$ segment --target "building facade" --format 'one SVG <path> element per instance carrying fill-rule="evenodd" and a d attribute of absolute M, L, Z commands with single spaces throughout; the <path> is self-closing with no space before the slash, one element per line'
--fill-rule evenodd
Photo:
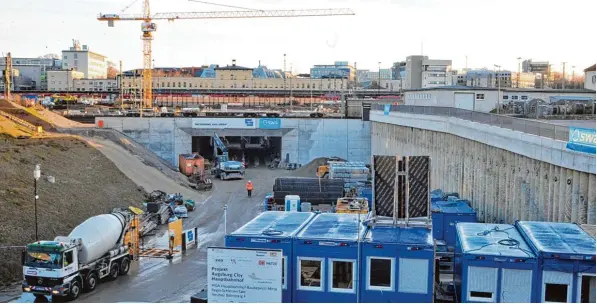
<path fill-rule="evenodd" d="M 104 92 L 109 91 L 113 91 L 115 92 L 119 90 L 118 83 L 117 79 L 88 79 L 83 78 L 79 79 L 74 79 L 74 91 L 82 91 L 86 92 L 97 91 Z"/>
<path fill-rule="evenodd" d="M 509 71 L 493 71 L 485 69 L 478 70 L 471 70 L 466 73 L 466 86 L 472 87 L 487 88 L 496 88 L 500 87 L 505 88 L 512 87 L 512 73 Z"/>
<path fill-rule="evenodd" d="M 84 78 L 95 79 L 103 79 L 107 78 L 107 70 L 108 68 L 107 57 L 97 53 L 90 51 L 86 45 L 80 46 L 78 41 L 74 41 L 73 46 L 66 50 L 62 50 L 62 69 L 67 70 L 72 69 L 84 73 Z"/>
<path fill-rule="evenodd" d="M 584 70 L 585 74 L 584 81 L 584 88 L 587 89 L 595 91 L 596 89 L 596 65 L 594 65 Z"/>
<path fill-rule="evenodd" d="M 23 85 L 17 85 L 16 90 L 24 89 L 33 90 L 47 90 L 47 71 L 52 70 L 60 69 L 62 64 L 60 59 L 50 58 L 17 58 L 13 57 L 12 62 L 13 68 L 19 71 L 22 78 L 20 82 Z M 5 57 L 0 57 L 0 70 L 4 70 L 6 59 Z"/>
<path fill-rule="evenodd" d="M 326 78 L 342 78 L 347 79 L 350 81 L 354 81 L 356 76 L 356 70 L 353 66 L 349 65 L 347 61 L 337 61 L 332 65 L 314 65 L 310 70 L 311 78 L 317 79 Z"/>
<path fill-rule="evenodd" d="M 79 71 L 73 70 L 55 70 L 51 71 L 48 71 L 48 91 L 75 91 L 75 80 L 84 78 L 84 73 Z"/>
<path fill-rule="evenodd" d="M 405 83 L 404 85 L 405 89 L 413 89 L 437 87 L 451 85 L 452 81 L 451 73 L 451 60 L 430 60 L 427 56 L 417 55 L 407 56 L 405 67 Z"/>

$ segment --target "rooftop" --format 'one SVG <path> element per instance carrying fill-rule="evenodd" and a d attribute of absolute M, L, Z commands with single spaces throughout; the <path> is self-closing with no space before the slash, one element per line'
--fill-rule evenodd
<path fill-rule="evenodd" d="M 503 92 L 517 92 L 540 93 L 586 93 L 595 94 L 595 91 L 586 89 L 545 89 L 523 88 L 499 88 Z M 404 92 L 427 91 L 498 91 L 498 88 L 477 87 L 465 86 L 440 86 L 442 87 L 437 87 L 414 89 L 408 89 Z"/>
<path fill-rule="evenodd" d="M 310 219 L 314 217 L 314 213 L 300 212 L 269 211 L 262 213 L 246 224 L 229 235 L 239 236 L 237 235 L 256 236 L 279 237 L 287 237 L 294 236 Z"/>
<path fill-rule="evenodd" d="M 513 225 L 503 224 L 467 223 L 457 223 L 457 232 L 462 248 L 464 254 L 511 257 L 532 258 L 536 257 L 531 250 L 523 238 Z"/>
<path fill-rule="evenodd" d="M 521 221 L 517 224 L 528 238 L 529 242 L 542 254 L 569 254 L 596 255 L 596 241 L 577 224 L 569 223 L 537 222 Z"/>
<path fill-rule="evenodd" d="M 584 72 L 596 71 L 596 66 L 595 64 L 591 66 L 584 70 Z"/>
<path fill-rule="evenodd" d="M 465 201 L 438 201 L 432 203 L 431 210 L 432 212 L 451 213 L 469 213 L 473 214 L 475 213 L 474 209 L 469 206 Z"/>
<path fill-rule="evenodd" d="M 358 220 L 359 216 L 355 214 L 323 213 L 316 216 L 297 236 L 298 238 L 305 239 L 318 239 L 333 240 L 358 241 L 358 233 L 359 227 Z M 362 234 L 367 229 L 362 225 L 360 228 Z M 364 220 L 365 216 L 361 215 L 361 219 Z"/>
<path fill-rule="evenodd" d="M 416 245 L 433 246 L 433 238 L 430 230 L 423 227 L 389 227 L 381 226 L 379 227 L 373 227 L 369 229 L 363 241 L 370 243 L 402 244 L 407 245 Z"/>

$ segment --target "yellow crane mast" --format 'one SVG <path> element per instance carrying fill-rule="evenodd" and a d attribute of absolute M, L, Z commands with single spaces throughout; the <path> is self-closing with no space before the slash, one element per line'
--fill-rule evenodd
<path fill-rule="evenodd" d="M 108 21 L 108 26 L 113 27 L 115 21 L 142 21 L 143 59 L 143 78 L 142 82 L 143 98 L 143 107 L 153 108 L 152 83 L 152 55 L 151 42 L 153 39 L 153 34 L 156 30 L 156 25 L 153 20 L 166 20 L 171 21 L 185 19 L 221 19 L 244 18 L 261 18 L 284 17 L 309 17 L 354 15 L 353 11 L 347 8 L 333 9 L 313 9 L 291 10 L 256 10 L 224 11 L 196 12 L 182 12 L 160 13 L 151 14 L 149 0 L 143 0 L 143 14 L 100 14 L 97 19 L 100 21 Z"/>
<path fill-rule="evenodd" d="M 4 84 L 4 93 L 6 101 L 11 99 L 11 95 L 12 73 L 12 59 L 11 54 L 12 53 L 8 52 L 6 57 L 5 58 L 5 63 Z"/>

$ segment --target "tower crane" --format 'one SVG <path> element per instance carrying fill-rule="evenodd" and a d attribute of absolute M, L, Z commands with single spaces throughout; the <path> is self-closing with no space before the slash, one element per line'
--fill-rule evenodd
<path fill-rule="evenodd" d="M 11 95 L 12 73 L 12 59 L 11 54 L 9 51 L 7 55 L 5 58 L 5 62 L 4 81 L 4 95 L 6 100 L 11 100 Z"/>
<path fill-rule="evenodd" d="M 153 34 L 156 30 L 156 24 L 151 21 L 156 20 L 166 20 L 171 21 L 185 19 L 221 19 L 244 18 L 262 18 L 285 17 L 306 17 L 333 16 L 354 15 L 353 11 L 347 8 L 335 9 L 313 9 L 291 10 L 248 10 L 226 11 L 190 12 L 181 12 L 159 13 L 151 14 L 149 0 L 143 0 L 143 14 L 100 14 L 97 19 L 100 21 L 107 21 L 109 27 L 114 27 L 115 21 L 142 21 L 141 26 L 143 45 L 143 78 L 142 82 L 143 102 L 143 106 L 151 108 L 153 99 L 152 94 L 152 47 Z"/>

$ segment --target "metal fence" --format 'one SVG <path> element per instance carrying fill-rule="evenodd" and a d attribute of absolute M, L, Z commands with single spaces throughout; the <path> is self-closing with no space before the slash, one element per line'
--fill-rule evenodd
<path fill-rule="evenodd" d="M 390 105 L 390 111 L 394 112 L 452 117 L 454 117 L 466 120 L 509 129 L 548 138 L 564 141 L 568 141 L 569 135 L 569 131 L 568 127 L 549 123 L 520 118 L 516 118 L 503 115 L 473 111 L 469 110 L 450 107 L 423 106 L 401 105 Z M 384 111 L 385 105 L 372 105 L 372 110 Z"/>

